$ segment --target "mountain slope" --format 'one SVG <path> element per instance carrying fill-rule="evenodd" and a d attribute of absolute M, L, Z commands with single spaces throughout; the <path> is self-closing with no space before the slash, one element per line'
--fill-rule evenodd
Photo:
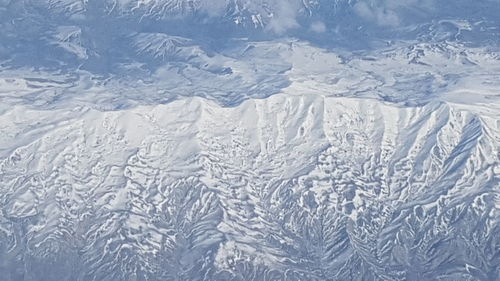
<path fill-rule="evenodd" d="M 7 280 L 200 280 L 402 280 L 431 279 L 437 276 L 449 280 L 493 280 L 499 277 L 497 247 L 499 174 L 498 127 L 490 127 L 487 119 L 452 104 L 432 103 L 422 107 L 400 107 L 373 100 L 313 96 L 291 97 L 276 95 L 267 99 L 247 101 L 235 108 L 223 108 L 198 98 L 116 112 L 102 112 L 86 109 L 71 112 L 39 111 L 16 107 L 1 116 L 2 125 L 14 121 L 17 126 L 9 130 L 13 135 L 2 140 L 1 191 L 2 213 L 0 217 L 4 265 L 0 269 Z M 20 262 L 30 265 L 28 269 L 20 268 Z M 16 138 L 16 147 L 8 145 Z"/>

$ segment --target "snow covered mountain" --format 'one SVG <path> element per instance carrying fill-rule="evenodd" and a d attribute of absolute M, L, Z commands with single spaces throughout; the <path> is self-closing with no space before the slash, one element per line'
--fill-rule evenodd
<path fill-rule="evenodd" d="M 363 0 L 310 1 L 288 0 L 265 1 L 247 0 L 98 0 L 23 0 L 18 1 L 2 0 L 0 4 L 0 58 L 7 66 L 49 68 L 53 71 L 83 69 L 101 74 L 118 73 L 121 65 L 133 62 L 144 63 L 148 54 L 154 57 L 175 55 L 182 60 L 188 60 L 193 54 L 182 50 L 186 42 L 209 54 L 218 53 L 236 38 L 247 38 L 252 41 L 271 40 L 291 37 L 311 42 L 325 48 L 337 47 L 356 49 L 374 48 L 400 40 L 416 40 L 427 43 L 459 42 L 474 46 L 498 45 L 500 36 L 500 20 L 497 15 L 500 8 L 500 2 L 496 0 L 427 1 Z M 147 61 L 149 69 L 158 63 Z M 176 38 L 173 42 L 166 38 Z"/>
<path fill-rule="evenodd" d="M 498 118 L 478 115 L 456 104 L 430 103 L 422 107 L 400 107 L 373 100 L 349 98 L 328 98 L 311 95 L 299 97 L 276 95 L 267 99 L 247 101 L 236 107 L 224 108 L 199 98 L 192 98 L 163 105 L 138 107 L 131 110 L 107 112 L 85 109 L 45 111 L 16 107 L 1 115 L 1 124 L 10 124 L 10 136 L 3 136 L 2 187 L 2 274 L 10 280 L 407 280 L 443 278 L 450 280 L 495 280 L 498 276 L 498 184 L 500 168 L 498 161 Z M 3 146 L 16 143 L 14 151 Z"/>
<path fill-rule="evenodd" d="M 459 1 L 415 0 L 338 0 L 332 1 L 258 0 L 0 0 L 0 211 L 0 281 L 177 280 L 242 281 L 283 280 L 500 280 L 500 35 L 500 2 L 496 0 Z"/>

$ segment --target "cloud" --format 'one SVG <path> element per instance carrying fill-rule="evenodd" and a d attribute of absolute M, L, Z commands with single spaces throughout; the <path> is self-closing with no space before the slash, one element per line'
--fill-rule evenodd
<path fill-rule="evenodd" d="M 395 10 L 392 10 L 384 6 L 376 6 L 370 5 L 365 2 L 358 2 L 353 7 L 356 14 L 363 19 L 367 21 L 375 22 L 377 24 L 381 26 L 396 26 L 400 24 L 400 19 L 398 15 Z M 387 2 L 391 2 L 390 0 Z"/>
<path fill-rule="evenodd" d="M 322 33 L 326 32 L 326 26 L 323 22 L 319 21 L 315 21 L 317 22 L 313 22 L 310 27 L 310 30 L 316 33 Z"/>
<path fill-rule="evenodd" d="M 201 11 L 210 17 L 214 18 L 224 16 L 225 13 L 229 4 L 228 0 L 201 0 L 199 4 L 199 7 Z"/>
<path fill-rule="evenodd" d="M 269 22 L 267 26 L 267 29 L 277 34 L 281 34 L 290 29 L 300 27 L 297 20 L 300 8 L 300 4 L 299 1 L 293 0 L 276 0 L 274 8 Z"/>

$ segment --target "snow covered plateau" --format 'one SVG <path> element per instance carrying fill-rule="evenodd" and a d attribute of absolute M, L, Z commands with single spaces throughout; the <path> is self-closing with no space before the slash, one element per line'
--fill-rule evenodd
<path fill-rule="evenodd" d="M 409 280 L 426 281 L 500 281 L 500 0 L 0 0 L 0 281 L 278 281 Z"/>

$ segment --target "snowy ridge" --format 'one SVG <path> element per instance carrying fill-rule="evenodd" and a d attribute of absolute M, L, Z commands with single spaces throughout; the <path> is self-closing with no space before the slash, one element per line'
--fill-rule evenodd
<path fill-rule="evenodd" d="M 199 98 L 192 98 L 163 105 L 140 107 L 124 111 L 102 112 L 83 108 L 76 111 L 38 111 L 18 106 L 0 116 L 1 124 L 14 124 L 1 139 L 1 185 L 0 246 L 3 263 L 0 270 L 7 280 L 29 280 L 41 275 L 50 280 L 398 280 L 431 279 L 437 276 L 450 280 L 493 280 L 499 276 L 497 252 L 499 174 L 499 124 L 454 105 L 443 103 L 431 103 L 422 107 L 400 107 L 374 100 L 323 97 L 314 95 L 295 97 L 276 95 L 263 100 L 249 100 L 234 108 L 223 108 Z M 20 268 L 19 259 L 30 265 L 28 269 Z"/>
<path fill-rule="evenodd" d="M 231 41 L 230 47 L 212 53 L 188 38 L 157 33 L 137 33 L 130 36 L 129 46 L 121 46 L 135 54 L 135 61 L 114 62 L 113 71 L 102 73 L 83 69 L 54 71 L 49 68 L 41 69 L 0 67 L 0 97 L 3 101 L 0 107 L 23 105 L 46 109 L 86 105 L 99 110 L 117 110 L 142 105 L 163 104 L 182 97 L 201 96 L 225 106 L 235 106 L 248 99 L 255 98 L 265 98 L 276 93 L 285 93 L 293 96 L 309 94 L 377 99 L 403 105 L 421 105 L 435 101 L 442 101 L 498 108 L 500 82 L 496 78 L 500 72 L 500 53 L 496 47 L 468 47 L 458 43 L 425 43 L 409 41 L 398 42 L 380 49 L 353 52 L 343 49 L 325 49 L 294 39 L 257 42 L 246 40 Z"/>
<path fill-rule="evenodd" d="M 393 0 L 371 1 L 311 1 L 281 0 L 277 1 L 233 0 L 202 1 L 170 0 L 138 1 L 54 0 L 0 1 L 0 27 L 3 31 L 0 35 L 0 69 L 34 68 L 38 70 L 72 72 L 85 70 L 97 75 L 123 76 L 133 64 L 149 63 L 139 71 L 154 67 L 169 60 L 174 56 L 176 61 L 192 59 L 193 52 L 222 55 L 227 47 L 238 40 L 259 41 L 288 40 L 290 35 L 300 41 L 309 41 L 315 45 L 328 48 L 343 48 L 347 50 L 368 51 L 404 42 L 479 48 L 491 48 L 495 52 L 498 48 L 500 33 L 498 15 L 500 2 L 487 0 L 439 1 L 435 0 L 417 1 L 397 1 Z"/>

